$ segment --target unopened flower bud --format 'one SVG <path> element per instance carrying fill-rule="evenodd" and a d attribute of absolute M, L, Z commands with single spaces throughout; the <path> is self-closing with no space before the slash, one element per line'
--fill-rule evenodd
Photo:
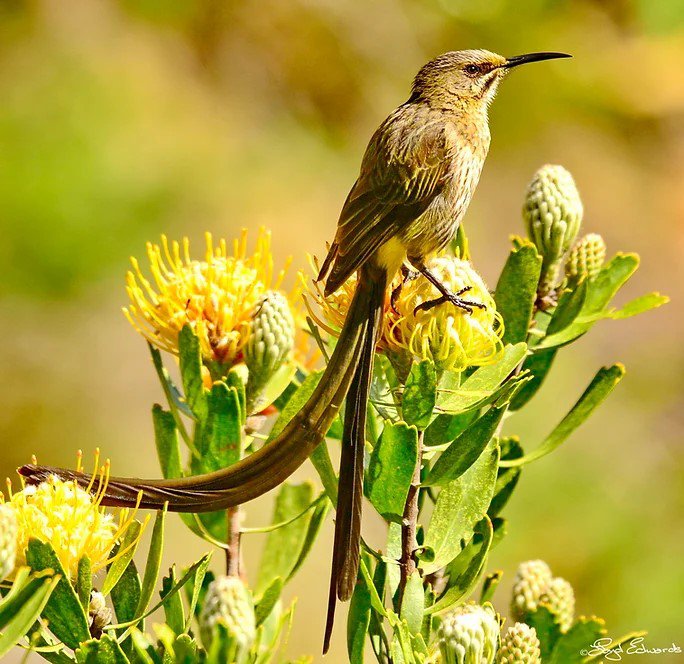
<path fill-rule="evenodd" d="M 540 598 L 546 591 L 553 578 L 552 573 L 547 563 L 541 560 L 532 560 L 521 563 L 517 571 L 512 590 L 511 614 L 514 619 L 519 621 L 524 622 L 528 615 L 537 609 Z"/>
<path fill-rule="evenodd" d="M 511 628 L 510 626 L 502 638 L 500 647 L 498 651 L 496 660 L 497 664 L 541 664 L 540 642 L 537 636 L 535 629 L 524 623 L 516 622 Z"/>
<path fill-rule="evenodd" d="M 567 632 L 573 624 L 575 608 L 575 600 L 573 588 L 569 582 L 562 578 L 557 577 L 552 579 L 547 588 L 539 600 L 539 606 L 543 606 L 547 608 L 552 615 L 554 615 L 559 625 L 562 633 Z"/>
<path fill-rule="evenodd" d="M 438 632 L 439 646 L 443 664 L 493 664 L 497 650 L 499 634 L 499 623 L 496 613 L 491 605 L 487 604 L 483 606 L 474 603 L 470 603 L 459 606 L 451 612 L 443 616 Z"/>
<path fill-rule="evenodd" d="M 254 641 L 256 632 L 254 607 L 251 593 L 240 578 L 233 576 L 219 576 L 209 585 L 199 619 L 200 629 L 203 643 L 208 650 L 211 646 L 212 640 L 219 637 L 218 626 L 224 627 L 221 636 L 226 638 L 230 643 L 223 644 L 226 652 L 235 653 L 235 659 L 230 661 L 240 662 L 244 660 Z"/>
<path fill-rule="evenodd" d="M 537 248 L 543 259 L 540 283 L 542 293 L 547 293 L 553 290 L 556 285 L 559 267 L 563 257 L 577 237 L 583 216 L 583 206 L 572 175 L 560 165 L 545 165 L 536 172 L 528 187 L 523 208 L 523 216 L 529 237 Z"/>
<path fill-rule="evenodd" d="M 102 633 L 104 628 L 111 623 L 112 611 L 106 604 L 105 596 L 101 592 L 92 590 L 88 611 L 88 617 L 90 630 L 92 637 L 99 638 Z"/>
<path fill-rule="evenodd" d="M 578 283 L 582 278 L 594 279 L 600 271 L 606 258 L 606 246 L 604 241 L 600 234 L 591 233 L 584 236 L 577 241 L 571 250 L 567 258 L 565 265 L 565 273 L 568 283 Z"/>
<path fill-rule="evenodd" d="M 248 337 L 244 350 L 244 359 L 249 371 L 247 387 L 248 412 L 258 412 L 260 395 L 265 386 L 290 355 L 294 346 L 295 336 L 295 324 L 290 305 L 286 297 L 278 291 L 267 291 L 263 299 L 257 306 L 249 325 Z"/>
<path fill-rule="evenodd" d="M 12 573 L 15 567 L 18 529 L 16 515 L 10 504 L 2 504 L 0 507 L 0 580 L 4 579 Z"/>

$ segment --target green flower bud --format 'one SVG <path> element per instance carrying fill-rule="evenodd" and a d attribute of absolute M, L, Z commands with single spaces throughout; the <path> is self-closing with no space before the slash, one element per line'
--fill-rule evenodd
<path fill-rule="evenodd" d="M 513 626 L 508 629 L 502 638 L 500 647 L 498 651 L 496 660 L 497 664 L 541 664 L 540 642 L 537 636 L 535 629 L 524 623 L 516 622 Z"/>
<path fill-rule="evenodd" d="M 557 284 L 558 270 L 563 257 L 577 237 L 583 216 L 583 206 L 572 175 L 562 166 L 554 165 L 545 165 L 536 172 L 528 187 L 523 208 L 523 215 L 528 235 L 537 248 L 543 259 L 540 283 L 542 295 L 551 292 Z"/>
<path fill-rule="evenodd" d="M 552 573 L 547 563 L 541 560 L 532 560 L 521 563 L 517 571 L 512 590 L 511 614 L 514 619 L 521 622 L 525 621 L 528 615 L 536 610 L 541 596 L 545 593 L 552 580 Z"/>
<path fill-rule="evenodd" d="M 555 616 L 560 626 L 561 633 L 567 632 L 573 624 L 575 608 L 575 598 L 573 589 L 570 583 L 563 578 L 557 577 L 552 579 L 546 590 L 539 599 L 539 606 L 544 606 Z"/>
<path fill-rule="evenodd" d="M 496 654 L 500 629 L 497 615 L 493 608 L 490 604 L 480 605 L 473 603 L 469 603 L 459 606 L 451 612 L 443 616 L 438 632 L 439 646 L 443 664 L 492 664 Z"/>
<path fill-rule="evenodd" d="M 4 579 L 12 573 L 15 567 L 17 548 L 18 527 L 15 513 L 10 504 L 2 504 L 0 507 L 0 580 Z"/>
<path fill-rule="evenodd" d="M 594 279 L 600 271 L 606 258 L 606 245 L 601 235 L 593 233 L 584 236 L 577 241 L 571 250 L 567 258 L 565 265 L 565 274 L 569 283 L 578 283 L 582 278 Z"/>
<path fill-rule="evenodd" d="M 95 638 L 99 638 L 102 634 L 104 627 L 111 623 L 112 615 L 112 610 L 106 605 L 106 601 L 104 596 L 101 592 L 93 590 L 91 593 L 91 597 L 88 609 L 88 618 L 91 635 Z"/>
<path fill-rule="evenodd" d="M 268 291 L 256 309 L 250 322 L 247 340 L 244 349 L 244 360 L 249 370 L 249 376 L 247 384 L 247 393 L 248 411 L 251 413 L 260 411 L 260 395 L 269 381 L 288 358 L 294 346 L 295 334 L 295 323 L 289 303 L 286 297 L 278 291 Z"/>
<path fill-rule="evenodd" d="M 227 643 L 223 644 L 222 652 L 234 653 L 234 658 L 229 661 L 243 662 L 254 642 L 256 632 L 254 607 L 251 593 L 240 578 L 232 576 L 219 576 L 209 585 L 199 619 L 201 638 L 208 651 L 214 638 L 225 638 Z"/>

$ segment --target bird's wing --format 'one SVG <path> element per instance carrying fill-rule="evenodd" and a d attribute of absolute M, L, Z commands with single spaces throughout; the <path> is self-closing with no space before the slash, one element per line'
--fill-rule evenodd
<path fill-rule="evenodd" d="M 374 134 L 364 156 L 359 177 L 346 199 L 339 219 L 337 233 L 327 261 L 327 268 L 334 261 L 326 286 L 327 293 L 336 290 L 376 249 L 422 214 L 442 188 L 449 167 L 450 157 L 444 123 L 439 114 L 424 107 L 405 104 L 386 120 Z"/>

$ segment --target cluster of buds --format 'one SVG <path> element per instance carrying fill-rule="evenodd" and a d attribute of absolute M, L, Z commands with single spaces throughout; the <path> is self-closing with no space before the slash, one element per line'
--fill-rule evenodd
<path fill-rule="evenodd" d="M 554 617 L 559 626 L 562 633 L 567 632 L 574 622 L 575 604 L 574 592 L 570 583 L 559 577 L 554 577 L 548 565 L 543 560 L 532 560 L 521 563 L 517 571 L 512 590 L 511 614 L 514 619 L 523 622 L 527 622 L 532 614 L 541 607 L 546 608 Z"/>
<path fill-rule="evenodd" d="M 98 638 L 102 635 L 104 628 L 111 623 L 112 617 L 112 610 L 107 606 L 105 598 L 101 592 L 92 590 L 88 611 L 88 620 L 91 636 Z"/>
<path fill-rule="evenodd" d="M 595 233 L 591 233 L 584 236 L 577 241 L 569 253 L 565 265 L 565 275 L 568 285 L 573 286 L 584 279 L 593 280 L 599 273 L 605 261 L 606 255 L 606 245 L 601 235 Z"/>
<path fill-rule="evenodd" d="M 516 622 L 513 626 L 509 627 L 501 639 L 501 643 L 497 653 L 496 664 L 541 664 L 540 642 L 535 629 L 529 626 L 524 623 Z"/>
<path fill-rule="evenodd" d="M 412 360 L 431 359 L 439 371 L 462 371 L 473 366 L 481 366 L 494 363 L 499 359 L 502 348 L 503 323 L 494 301 L 482 278 L 468 261 L 449 255 L 441 255 L 428 262 L 427 267 L 452 293 L 467 289 L 462 298 L 481 304 L 468 312 L 450 304 L 438 305 L 427 310 L 417 309 L 421 304 L 438 298 L 440 294 L 430 282 L 420 275 L 403 283 L 397 277 L 391 289 L 399 294 L 392 303 L 387 296 L 377 350 L 386 354 L 402 378 L 402 368 L 410 367 Z M 325 298 L 320 284 L 316 283 L 309 287 L 309 293 L 323 312 L 320 316 L 311 308 L 310 313 L 320 327 L 334 336 L 338 334 L 346 316 L 356 285 L 356 277 L 352 277 L 337 291 Z"/>
<path fill-rule="evenodd" d="M 214 649 L 229 655 L 228 661 L 240 664 L 249 661 L 250 651 L 256 637 L 256 628 L 253 599 L 250 591 L 238 576 L 219 576 L 209 584 L 199 620 L 202 641 L 209 652 Z M 221 643 L 215 643 L 218 638 Z"/>
<path fill-rule="evenodd" d="M 467 603 L 442 616 L 438 632 L 438 644 L 443 664 L 493 664 L 497 652 L 500 628 L 498 616 L 490 604 L 481 605 L 474 603 Z"/>

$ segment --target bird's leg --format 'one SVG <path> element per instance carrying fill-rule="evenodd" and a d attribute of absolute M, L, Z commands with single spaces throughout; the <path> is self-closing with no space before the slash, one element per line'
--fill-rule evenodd
<path fill-rule="evenodd" d="M 435 299 L 424 302 L 417 306 L 414 310 L 414 315 L 419 311 L 426 311 L 441 304 L 448 302 L 462 309 L 468 313 L 472 313 L 474 308 L 487 309 L 484 304 L 470 300 L 461 299 L 461 295 L 471 290 L 470 286 L 464 288 L 455 293 L 449 290 L 426 266 L 421 263 L 414 264 L 419 272 L 429 280 L 439 291 L 442 295 Z"/>
<path fill-rule="evenodd" d="M 390 301 L 392 310 L 398 315 L 401 313 L 396 309 L 396 304 L 403 288 L 404 284 L 418 277 L 419 272 L 410 269 L 406 264 L 402 264 L 401 269 L 401 282 L 392 291 Z"/>

